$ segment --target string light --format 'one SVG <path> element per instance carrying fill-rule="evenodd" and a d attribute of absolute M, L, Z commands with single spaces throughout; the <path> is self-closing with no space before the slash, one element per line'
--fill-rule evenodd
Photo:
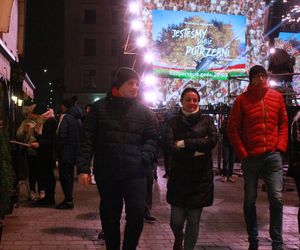
<path fill-rule="evenodd" d="M 288 23 L 294 22 L 298 22 L 296 23 L 300 22 L 300 7 L 299 5 L 295 5 L 287 15 L 283 15 L 282 18 L 282 22 L 290 22 Z"/>

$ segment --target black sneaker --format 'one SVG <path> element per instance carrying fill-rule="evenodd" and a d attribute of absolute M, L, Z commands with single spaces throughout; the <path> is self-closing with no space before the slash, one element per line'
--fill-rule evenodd
<path fill-rule="evenodd" d="M 65 201 L 61 203 L 56 206 L 56 209 L 73 209 L 74 207 L 74 203 L 72 202 L 65 202 Z"/>
<path fill-rule="evenodd" d="M 100 240 L 104 240 L 105 239 L 105 235 L 103 230 L 102 229 L 98 235 L 98 239 Z"/>
<path fill-rule="evenodd" d="M 37 207 L 44 206 L 51 206 L 55 205 L 54 199 L 52 197 L 51 199 L 46 197 L 44 197 L 44 198 L 36 200 L 35 202 L 32 202 L 32 205 Z"/>

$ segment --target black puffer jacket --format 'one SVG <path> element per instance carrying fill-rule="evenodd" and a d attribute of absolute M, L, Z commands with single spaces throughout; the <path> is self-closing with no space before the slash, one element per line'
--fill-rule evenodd
<path fill-rule="evenodd" d="M 89 173 L 90 167 L 90 161 L 94 153 L 94 173 L 97 180 L 117 180 L 138 178 L 145 176 L 146 168 L 150 166 L 155 158 L 157 139 L 157 134 L 152 117 L 149 110 L 137 101 L 120 97 L 114 97 L 109 94 L 106 98 L 96 102 L 92 105 L 91 110 L 84 121 L 82 135 L 82 139 L 80 147 L 80 154 L 78 166 L 78 173 Z"/>
<path fill-rule="evenodd" d="M 207 115 L 203 115 L 199 112 L 187 117 L 180 111 L 178 115 L 170 119 L 167 124 L 165 142 L 167 148 L 171 154 L 169 179 L 167 186 L 167 199 L 168 203 L 174 206 L 183 208 L 194 209 L 211 205 L 213 201 L 213 194 L 214 190 L 213 183 L 213 169 L 212 155 L 211 151 L 217 142 L 217 131 L 213 122 L 213 118 Z M 185 148 L 177 148 L 174 142 L 184 140 Z M 204 153 L 199 155 L 199 152 Z"/>
<path fill-rule="evenodd" d="M 67 112 L 64 116 L 60 124 L 56 138 L 56 149 L 57 157 L 60 162 L 69 164 L 73 165 L 76 164 L 79 152 L 80 134 L 81 129 L 80 124 L 78 121 L 78 118 L 80 114 L 78 110 L 73 108 L 73 107 L 69 108 Z"/>

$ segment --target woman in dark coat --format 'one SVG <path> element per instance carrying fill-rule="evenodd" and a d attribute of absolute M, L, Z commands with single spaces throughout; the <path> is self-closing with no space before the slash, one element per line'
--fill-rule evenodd
<path fill-rule="evenodd" d="M 182 244 L 184 239 L 184 250 L 193 250 L 198 238 L 200 217 L 202 212 L 203 207 L 212 205 L 213 201 L 213 171 L 212 150 L 217 142 L 217 130 L 211 116 L 201 114 L 199 110 L 199 103 L 200 97 L 196 89 L 192 88 L 187 88 L 182 92 L 181 99 L 182 107 L 178 114 L 169 120 L 167 124 L 165 142 L 170 154 L 170 169 L 169 178 L 167 186 L 167 201 L 171 206 L 171 212 L 170 225 L 175 237 L 173 249 L 182 249 Z M 186 220 L 186 227 L 185 232 L 182 231 Z"/>
<path fill-rule="evenodd" d="M 291 125 L 291 145 L 292 147 L 290 160 L 289 164 L 288 175 L 294 178 L 297 189 L 298 197 L 300 203 L 300 111 L 298 111 L 298 112 L 295 116 Z M 298 231 L 300 235 L 300 207 L 298 210 Z"/>

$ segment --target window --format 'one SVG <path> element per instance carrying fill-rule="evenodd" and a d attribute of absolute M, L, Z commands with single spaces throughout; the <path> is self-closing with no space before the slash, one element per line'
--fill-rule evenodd
<path fill-rule="evenodd" d="M 96 70 L 92 70 L 88 69 L 90 70 L 84 70 L 83 75 L 83 87 L 86 89 L 96 89 L 97 85 L 96 87 Z"/>
<path fill-rule="evenodd" d="M 96 10 L 90 9 L 86 9 L 84 13 L 84 23 L 89 24 L 96 24 Z"/>
<path fill-rule="evenodd" d="M 87 56 L 95 56 L 96 54 L 96 39 L 84 39 L 84 55 Z"/>

